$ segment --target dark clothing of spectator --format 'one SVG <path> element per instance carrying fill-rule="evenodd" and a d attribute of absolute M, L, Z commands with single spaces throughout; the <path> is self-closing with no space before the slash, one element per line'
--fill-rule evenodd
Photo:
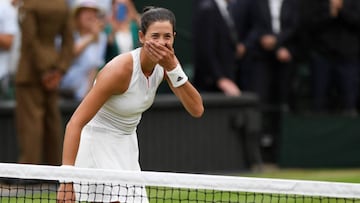
<path fill-rule="evenodd" d="M 199 2 L 194 15 L 193 26 L 194 59 L 195 72 L 194 73 L 194 84 L 200 91 L 217 92 L 221 91 L 218 86 L 217 83 L 220 78 L 228 78 L 235 81 L 235 77 L 236 59 L 235 61 L 236 43 L 231 35 L 232 32 L 222 15 L 215 1 L 211 0 L 203 1 Z"/>
<path fill-rule="evenodd" d="M 356 114 L 356 105 L 358 94 L 358 80 L 359 68 L 358 64 L 360 44 L 358 33 L 360 26 L 360 1 L 356 0 L 343 0 L 342 8 L 334 16 L 330 11 L 330 0 L 301 0 L 301 13 L 302 25 L 307 34 L 309 53 L 312 81 L 312 86 L 314 102 L 314 109 L 319 112 L 328 111 L 329 102 L 327 102 L 329 94 L 329 89 L 335 87 L 330 85 L 333 81 L 341 99 L 342 105 L 341 109 L 353 115 Z"/>
<path fill-rule="evenodd" d="M 254 0 L 248 3 L 249 11 L 248 18 L 250 18 L 251 25 L 241 26 L 241 22 L 238 28 L 240 33 L 244 27 L 249 26 L 244 42 L 247 49 L 246 54 L 241 62 L 242 78 L 246 78 L 241 81 L 245 86 L 241 87 L 246 91 L 250 91 L 255 93 L 259 96 L 263 113 L 262 140 L 270 140 L 270 144 L 262 146 L 265 153 L 263 153 L 264 161 L 269 162 L 276 162 L 279 138 L 281 131 L 282 113 L 281 108 L 288 105 L 288 97 L 291 85 L 291 77 L 294 70 L 294 61 L 296 54 L 296 44 L 298 25 L 298 10 L 296 0 L 271 1 L 267 0 Z"/>
<path fill-rule="evenodd" d="M 238 49 L 237 52 L 237 62 L 236 81 L 239 86 L 242 90 L 247 91 L 250 89 L 250 78 L 249 78 L 251 71 L 251 67 L 243 65 L 247 58 L 248 50 L 252 50 L 255 43 L 256 37 L 255 33 L 253 32 L 254 20 L 254 15 L 256 15 L 254 12 L 254 1 L 250 0 L 236 0 L 231 8 L 231 12 L 233 16 L 236 28 L 237 34 L 238 46 L 243 46 L 240 54 Z"/>
<path fill-rule="evenodd" d="M 268 0 L 255 0 L 253 8 L 253 20 L 254 24 L 250 39 L 253 44 L 249 45 L 244 66 L 247 66 L 251 71 L 249 77 L 251 82 L 250 86 L 250 90 L 259 94 L 260 98 L 263 103 L 283 104 L 287 102 L 287 98 L 289 89 L 291 72 L 293 71 L 293 63 L 296 56 L 296 45 L 298 25 L 298 9 L 296 0 L 283 0 L 279 12 L 279 31 L 275 30 L 272 21 L 273 18 Z M 269 48 L 264 47 L 263 42 L 263 37 L 270 36 L 274 38 L 274 45 Z M 289 56 L 286 60 L 282 59 L 279 55 L 283 48 L 287 50 Z"/>
<path fill-rule="evenodd" d="M 327 58 L 346 60 L 358 60 L 359 47 L 358 43 L 359 39 L 357 33 L 360 26 L 360 1 L 356 0 L 344 0 L 344 4 L 342 9 L 337 17 L 330 16 L 329 6 L 329 0 L 319 0 L 315 1 L 309 0 L 301 0 L 301 6 L 302 22 L 311 37 L 307 38 L 311 40 L 309 44 L 313 50 Z"/>

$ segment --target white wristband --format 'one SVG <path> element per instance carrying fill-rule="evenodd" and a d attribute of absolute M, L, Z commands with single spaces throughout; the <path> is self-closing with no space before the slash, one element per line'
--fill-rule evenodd
<path fill-rule="evenodd" d="M 185 73 L 182 69 L 181 65 L 179 63 L 174 69 L 170 71 L 166 71 L 167 74 L 171 82 L 173 87 L 178 87 L 186 83 L 188 79 L 187 75 Z"/>

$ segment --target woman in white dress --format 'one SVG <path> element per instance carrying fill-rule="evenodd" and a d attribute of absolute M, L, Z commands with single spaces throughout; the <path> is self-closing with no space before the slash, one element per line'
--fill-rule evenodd
<path fill-rule="evenodd" d="M 64 140 L 62 165 L 66 166 L 141 171 L 138 160 L 139 156 L 136 128 L 140 121 L 142 113 L 152 105 L 159 84 L 165 79 L 174 93 L 179 99 L 190 115 L 194 117 L 201 117 L 204 110 L 201 96 L 189 81 L 174 53 L 173 45 L 175 34 L 175 15 L 169 10 L 164 8 L 146 7 L 143 12 L 141 18 L 141 27 L 139 33 L 139 40 L 143 46 L 130 52 L 119 55 L 109 62 L 105 66 L 99 73 L 93 87 L 78 107 L 67 125 Z M 127 202 L 126 197 L 121 200 L 122 194 L 115 194 L 111 188 L 106 199 L 96 199 L 100 195 L 95 196 L 80 194 L 82 198 L 76 197 L 79 201 Z M 61 184 L 58 191 L 58 200 L 62 202 L 70 199 L 74 200 L 73 193 L 64 191 L 73 191 L 73 184 Z M 131 192 L 136 193 L 135 197 L 139 193 L 146 197 L 145 189 Z M 131 202 L 146 202 L 141 198 L 137 200 L 132 198 Z M 95 191 L 99 188 L 86 188 L 87 191 Z M 76 193 L 80 188 L 74 188 Z M 122 193 L 121 189 L 116 192 Z"/>

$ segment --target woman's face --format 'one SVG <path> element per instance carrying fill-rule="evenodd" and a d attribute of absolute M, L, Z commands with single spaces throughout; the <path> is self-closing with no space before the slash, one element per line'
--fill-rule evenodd
<path fill-rule="evenodd" d="M 151 23 L 145 34 L 140 31 L 139 35 L 140 39 L 140 41 L 143 45 L 146 42 L 155 42 L 165 46 L 165 45 L 169 47 L 173 47 L 174 40 L 175 34 L 173 30 L 173 27 L 170 21 L 158 21 Z"/>

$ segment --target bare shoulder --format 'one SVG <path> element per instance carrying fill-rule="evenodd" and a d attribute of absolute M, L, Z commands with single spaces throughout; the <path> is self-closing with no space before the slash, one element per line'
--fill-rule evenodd
<path fill-rule="evenodd" d="M 99 73 L 96 80 L 96 84 L 97 82 L 105 84 L 111 89 L 114 94 L 120 94 L 126 91 L 127 90 L 131 79 L 133 68 L 133 59 L 131 53 L 126 53 L 117 56 L 113 58 L 110 62 L 107 63 L 104 67 Z"/>

